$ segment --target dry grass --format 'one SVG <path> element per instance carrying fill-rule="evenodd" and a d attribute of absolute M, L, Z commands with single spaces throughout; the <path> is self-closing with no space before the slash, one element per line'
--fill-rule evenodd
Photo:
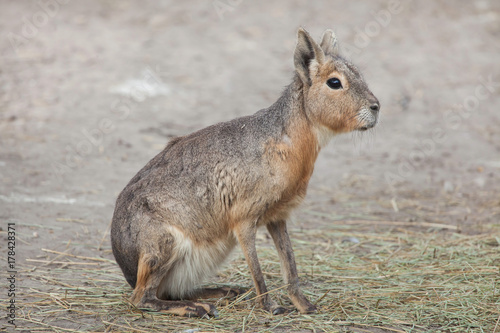
<path fill-rule="evenodd" d="M 135 309 L 128 301 L 131 291 L 114 261 L 97 257 L 100 252 L 93 258 L 46 250 L 46 258 L 27 261 L 18 274 L 33 287 L 20 286 L 19 306 L 17 315 L 18 330 L 29 329 L 33 332 L 75 332 L 79 331 L 110 332 L 124 331 L 129 332 L 255 332 L 259 331 L 284 332 L 292 331 L 337 332 L 500 332 L 500 261 L 499 250 L 500 238 L 491 234 L 470 236 L 424 228 L 411 231 L 398 225 L 383 232 L 360 231 L 356 225 L 342 224 L 319 230 L 291 230 L 292 236 L 304 292 L 319 308 L 319 314 L 301 315 L 294 311 L 282 316 L 273 316 L 256 308 L 253 300 L 218 300 L 219 318 L 210 319 L 182 318 Z M 263 270 L 274 298 L 292 309 L 282 284 L 277 256 L 267 237 L 260 235 L 259 254 Z M 229 285 L 250 286 L 251 279 L 241 253 L 237 252 L 227 269 L 220 272 L 218 281 Z"/>

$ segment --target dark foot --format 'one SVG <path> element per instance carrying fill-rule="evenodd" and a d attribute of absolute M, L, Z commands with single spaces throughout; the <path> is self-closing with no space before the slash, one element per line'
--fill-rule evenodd
<path fill-rule="evenodd" d="M 300 313 L 304 314 L 308 314 L 317 312 L 317 307 L 314 305 L 310 303 L 306 306 L 302 306 L 304 307 L 299 308 Z"/>
<path fill-rule="evenodd" d="M 181 316 L 192 317 L 208 318 L 213 317 L 218 318 L 219 315 L 217 310 L 215 306 L 211 304 L 207 303 L 203 303 L 193 302 L 193 306 L 186 306 L 183 310 L 186 312 L 180 315 L 183 315 Z"/>
<path fill-rule="evenodd" d="M 308 300 L 304 299 L 300 304 L 295 304 L 295 305 L 299 311 L 299 312 L 303 314 L 310 313 L 315 313 L 318 309 L 316 306 L 316 305 L 310 303 Z"/>
<path fill-rule="evenodd" d="M 247 290 L 238 288 L 226 287 L 220 287 L 218 288 L 205 288 L 197 290 L 190 298 L 191 300 L 206 299 L 212 299 L 217 298 L 215 299 L 226 298 L 233 299 L 247 292 Z"/>
<path fill-rule="evenodd" d="M 317 307 L 308 301 L 308 300 L 300 291 L 298 292 L 292 290 L 291 293 L 289 290 L 290 297 L 293 303 L 299 311 L 300 313 L 305 314 L 313 313 L 317 311 Z"/>
<path fill-rule="evenodd" d="M 273 315 L 279 315 L 283 314 L 287 312 L 287 309 L 283 307 L 279 306 L 277 306 L 273 308 L 271 312 L 272 312 Z"/>
<path fill-rule="evenodd" d="M 272 301 L 269 297 L 266 302 L 261 303 L 264 309 L 274 315 L 279 315 L 288 312 L 288 310 L 286 308 L 279 305 L 273 300 Z"/>

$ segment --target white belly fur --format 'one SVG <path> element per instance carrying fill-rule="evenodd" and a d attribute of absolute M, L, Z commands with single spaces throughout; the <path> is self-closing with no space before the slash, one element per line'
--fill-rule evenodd
<path fill-rule="evenodd" d="M 175 239 L 175 246 L 173 255 L 169 265 L 170 267 L 167 274 L 163 279 L 159 286 L 157 296 L 162 299 L 180 299 L 196 289 L 202 282 L 216 274 L 219 268 L 227 258 L 237 242 L 232 232 L 226 239 L 221 240 L 217 243 L 209 246 L 195 246 L 190 238 L 185 236 L 178 228 L 171 227 L 171 233 Z"/>

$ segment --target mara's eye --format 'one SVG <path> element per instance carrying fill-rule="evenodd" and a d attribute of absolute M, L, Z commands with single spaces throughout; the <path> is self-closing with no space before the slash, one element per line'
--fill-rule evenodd
<path fill-rule="evenodd" d="M 342 85 L 339 79 L 337 78 L 331 78 L 326 81 L 327 85 L 332 89 L 333 89 L 337 90 L 342 88 Z"/>

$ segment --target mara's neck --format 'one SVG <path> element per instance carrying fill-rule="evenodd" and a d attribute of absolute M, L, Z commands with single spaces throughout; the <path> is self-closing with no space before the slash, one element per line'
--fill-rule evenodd
<path fill-rule="evenodd" d="M 317 124 L 310 118 L 305 101 L 307 97 L 307 91 L 297 74 L 296 74 L 291 84 L 287 86 L 281 96 L 274 104 L 269 107 L 268 111 L 277 117 L 282 127 L 282 134 L 288 136 L 296 141 L 305 141 L 310 143 L 310 147 L 302 147 L 313 150 L 317 152 L 328 143 L 333 135 L 332 131 L 321 124 Z M 305 138 L 311 137 L 311 141 Z"/>

